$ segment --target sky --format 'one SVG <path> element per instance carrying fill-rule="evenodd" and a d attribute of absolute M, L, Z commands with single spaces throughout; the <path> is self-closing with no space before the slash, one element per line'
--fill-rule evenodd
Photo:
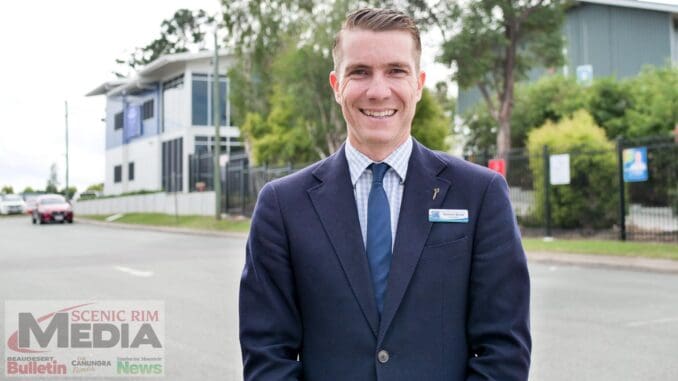
<path fill-rule="evenodd" d="M 115 63 L 116 58 L 127 58 L 134 48 L 143 46 L 159 36 L 161 22 L 171 17 L 179 8 L 197 9 L 201 8 L 215 14 L 219 9 L 219 0 L 22 0 L 18 1 L 3 1 L 0 7 L 0 41 L 3 51 L 0 70 L 3 76 L 0 88 L 0 186 L 11 185 L 16 193 L 29 186 L 35 189 L 45 189 L 52 162 L 57 164 L 60 189 L 65 185 L 66 152 L 65 123 L 65 102 L 68 102 L 69 152 L 69 185 L 76 186 L 80 192 L 90 185 L 103 182 L 105 166 L 105 96 L 85 97 L 87 93 L 106 81 L 116 78 L 111 73 L 119 67 Z M 427 84 L 431 86 L 449 74 L 442 65 L 433 64 L 437 43 L 424 35 L 423 42 L 422 69 L 428 72 Z"/>

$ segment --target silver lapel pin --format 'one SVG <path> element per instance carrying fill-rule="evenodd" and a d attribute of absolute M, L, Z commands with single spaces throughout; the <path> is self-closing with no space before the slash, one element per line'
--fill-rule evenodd
<path fill-rule="evenodd" d="M 433 195 L 432 200 L 435 200 L 440 190 L 440 188 L 434 188 L 433 191 Z"/>

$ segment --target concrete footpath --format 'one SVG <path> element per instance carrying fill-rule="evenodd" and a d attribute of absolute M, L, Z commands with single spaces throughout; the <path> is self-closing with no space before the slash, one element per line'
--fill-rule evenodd
<path fill-rule="evenodd" d="M 614 268 L 642 271 L 670 273 L 678 273 L 678 260 L 659 259 L 642 257 L 616 256 L 551 252 L 538 252 L 527 252 L 529 262 L 547 263 L 578 266 Z M 115 223 L 79 218 L 75 222 L 124 229 L 156 231 L 204 236 L 218 236 L 222 237 L 246 239 L 248 234 L 246 233 L 216 231 L 134 224 Z"/>

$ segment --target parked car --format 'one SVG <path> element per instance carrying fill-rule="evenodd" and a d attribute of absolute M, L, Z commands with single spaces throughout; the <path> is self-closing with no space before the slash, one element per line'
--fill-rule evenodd
<path fill-rule="evenodd" d="M 31 216 L 36 206 L 36 197 L 31 197 L 33 198 L 27 198 L 25 202 L 25 213 Z"/>
<path fill-rule="evenodd" d="M 12 194 L 7 195 L 0 195 L 0 214 L 6 215 L 9 214 L 20 214 L 24 213 L 26 205 L 21 196 Z"/>
<path fill-rule="evenodd" d="M 37 197 L 36 204 L 31 216 L 33 225 L 39 223 L 41 224 L 55 222 L 63 223 L 65 222 L 72 223 L 74 215 L 71 204 L 67 202 L 63 196 L 56 194 L 48 194 Z"/>

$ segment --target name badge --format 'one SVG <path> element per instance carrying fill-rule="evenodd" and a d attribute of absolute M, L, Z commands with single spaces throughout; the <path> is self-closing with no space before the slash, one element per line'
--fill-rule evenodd
<path fill-rule="evenodd" d="M 457 223 L 468 223 L 468 210 L 464 209 L 429 209 L 429 222 Z"/>

